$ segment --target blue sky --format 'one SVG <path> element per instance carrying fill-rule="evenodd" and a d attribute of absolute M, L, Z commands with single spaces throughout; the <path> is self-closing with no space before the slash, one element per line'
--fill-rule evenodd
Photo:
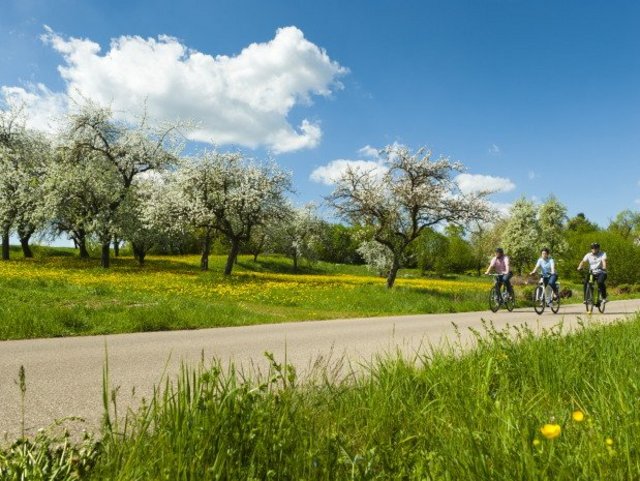
<path fill-rule="evenodd" d="M 466 164 L 471 174 L 489 176 L 475 181 L 495 182 L 504 192 L 492 196 L 495 203 L 509 203 L 521 195 L 543 199 L 552 193 L 568 206 L 570 215 L 581 212 L 602 225 L 624 208 L 640 209 L 640 3 L 631 0 L 610 2 L 485 0 L 451 1 L 271 1 L 245 0 L 198 2 L 154 1 L 0 0 L 0 86 L 22 89 L 19 95 L 36 94 L 58 101 L 72 84 L 95 90 L 106 84 L 107 97 L 117 100 L 122 85 L 138 96 L 170 77 L 177 93 L 154 96 L 158 112 L 169 113 L 178 96 L 182 101 L 179 114 L 203 112 L 202 101 L 189 104 L 188 73 L 173 79 L 177 64 L 182 69 L 184 57 L 199 51 L 226 76 L 225 88 L 211 90 L 216 99 L 201 138 L 216 136 L 218 143 L 240 145 L 259 156 L 274 150 L 279 163 L 293 172 L 298 202 L 319 201 L 331 191 L 331 186 L 309 179 L 313 171 L 338 159 L 376 162 L 366 146 L 379 148 L 397 141 L 413 147 L 424 146 Z M 115 71 L 103 61 L 113 39 L 140 37 L 137 45 L 149 47 L 149 38 L 172 37 L 152 45 L 183 46 L 184 56 L 155 71 L 158 77 L 138 76 L 136 56 L 117 62 Z M 250 69 L 249 92 L 236 93 L 227 81 Z M 259 90 L 286 74 L 289 91 Z M 72 38 L 90 40 L 101 47 L 101 52 L 86 53 Z M 206 70 L 184 69 L 197 77 L 201 89 L 207 90 Z M 234 69 L 214 60 L 219 54 L 236 60 Z M 64 56 L 85 53 L 74 65 Z M 65 80 L 58 70 L 59 65 L 71 70 Z M 149 84 L 133 85 L 136 78 L 146 78 Z M 246 51 L 253 44 L 262 44 L 262 50 Z M 122 39 L 118 52 L 127 57 Z M 44 42 L 45 24 L 52 29 Z M 257 119 L 251 128 L 247 119 Z"/>

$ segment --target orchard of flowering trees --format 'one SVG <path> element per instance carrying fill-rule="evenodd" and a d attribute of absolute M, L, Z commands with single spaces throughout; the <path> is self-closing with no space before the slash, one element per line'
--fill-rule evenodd
<path fill-rule="evenodd" d="M 100 244 L 102 267 L 109 268 L 111 245 L 127 241 L 141 265 L 147 252 L 160 242 L 167 242 L 194 232 L 200 238 L 202 249 L 201 267 L 207 270 L 211 241 L 215 233 L 228 239 L 230 247 L 225 273 L 229 275 L 242 245 L 249 241 L 254 230 L 288 220 L 293 213 L 285 195 L 290 189 L 290 176 L 271 162 L 255 162 L 238 153 L 206 151 L 195 157 L 181 157 L 183 145 L 180 125 L 154 125 L 144 117 L 134 125 L 116 121 L 110 110 L 88 103 L 67 117 L 57 137 L 48 137 L 27 129 L 22 110 L 16 107 L 0 111 L 0 222 L 3 260 L 9 258 L 9 239 L 13 232 L 19 237 L 26 258 L 31 256 L 29 241 L 36 231 L 68 236 L 79 249 L 81 257 L 88 257 L 87 241 L 91 240 Z"/>
<path fill-rule="evenodd" d="M 462 193 L 455 176 L 465 168 L 446 158 L 434 158 L 429 150 L 393 145 L 380 151 L 380 162 L 372 171 L 355 166 L 341 173 L 325 203 L 348 225 L 327 223 L 320 217 L 316 204 L 295 207 L 287 197 L 292 190 L 291 176 L 272 161 L 257 161 L 240 152 L 204 150 L 195 155 L 184 155 L 184 124 L 157 124 L 142 116 L 134 123 L 119 122 L 110 110 L 87 102 L 61 121 L 57 135 L 48 135 L 27 129 L 24 110 L 15 105 L 0 111 L 0 232 L 2 239 L 2 259 L 10 259 L 10 236 L 18 237 L 25 258 L 33 256 L 30 245 L 33 238 L 65 236 L 72 239 L 82 258 L 90 257 L 90 247 L 99 249 L 102 267 L 109 267 L 111 254 L 124 242 L 142 266 L 149 252 L 200 251 L 200 267 L 207 271 L 212 250 L 226 249 L 225 275 L 231 274 L 240 253 L 252 253 L 256 262 L 262 252 L 279 253 L 291 259 L 294 271 L 298 271 L 301 260 L 341 263 L 366 263 L 393 286 L 400 267 L 418 267 L 423 272 L 443 273 L 482 272 L 496 246 L 504 246 L 518 272 L 533 264 L 541 247 L 549 247 L 561 266 L 576 264 L 590 242 L 598 241 L 627 263 L 611 263 L 621 282 L 630 282 L 640 275 L 640 213 L 622 211 L 605 231 L 581 214 L 569 219 L 566 208 L 553 196 L 538 205 L 523 197 L 515 201 L 507 215 L 499 216 L 486 197 L 492 192 Z"/>

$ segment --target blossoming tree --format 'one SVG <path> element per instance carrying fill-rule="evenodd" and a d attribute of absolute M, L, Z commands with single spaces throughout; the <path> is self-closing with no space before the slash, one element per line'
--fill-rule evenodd
<path fill-rule="evenodd" d="M 214 151 L 207 151 L 197 158 L 188 159 L 177 172 L 177 181 L 182 192 L 184 211 L 191 224 L 203 232 L 201 269 L 208 270 L 208 259 L 212 237 L 215 231 L 225 236 L 231 246 L 224 271 L 225 275 L 230 275 L 242 244 L 250 240 L 253 229 L 287 219 L 288 211 L 285 194 L 290 188 L 291 183 L 289 174 L 282 171 L 273 163 L 258 163 L 246 158 L 243 154 L 237 152 L 225 153 Z"/>
<path fill-rule="evenodd" d="M 9 238 L 12 227 L 18 235 L 25 257 L 32 257 L 29 241 L 34 233 L 44 227 L 45 221 L 43 182 L 51 156 L 51 142 L 42 134 L 25 128 L 25 119 L 21 107 L 14 105 L 4 110 L 0 110 L 0 225 L 2 229 L 2 259 L 9 259 Z"/>
<path fill-rule="evenodd" d="M 443 157 L 433 161 L 431 152 L 424 148 L 413 152 L 403 145 L 391 145 L 381 151 L 383 169 L 365 170 L 354 168 L 347 169 L 338 180 L 334 190 L 328 200 L 342 218 L 349 222 L 367 227 L 372 231 L 372 239 L 389 249 L 391 259 L 387 279 L 387 287 L 392 288 L 408 246 L 428 227 L 448 222 L 462 223 L 479 218 L 488 218 L 491 212 L 490 206 L 484 199 L 489 192 L 463 194 L 453 177 L 454 173 L 462 171 L 463 165 Z"/>
<path fill-rule="evenodd" d="M 108 183 L 111 187 L 111 199 L 107 200 L 103 195 L 102 201 L 93 203 L 89 198 L 82 208 L 92 211 L 92 233 L 99 241 L 102 246 L 101 262 L 103 267 L 109 267 L 110 259 L 110 245 L 115 233 L 118 232 L 117 224 L 121 214 L 120 209 L 130 192 L 134 180 L 141 174 L 152 170 L 160 171 L 174 165 L 182 145 L 178 125 L 154 125 L 143 116 L 137 125 L 116 121 L 111 110 L 88 103 L 78 111 L 70 115 L 65 138 L 64 147 L 66 151 L 64 158 L 71 172 L 77 172 L 73 165 L 79 166 L 79 170 L 87 169 L 92 173 L 92 177 L 104 188 Z M 58 201 L 65 201 L 59 196 Z"/>

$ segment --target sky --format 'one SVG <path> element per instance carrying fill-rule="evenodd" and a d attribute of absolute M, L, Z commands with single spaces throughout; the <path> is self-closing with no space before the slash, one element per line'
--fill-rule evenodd
<path fill-rule="evenodd" d="M 497 192 L 490 199 L 503 209 L 522 195 L 539 202 L 553 194 L 568 207 L 569 216 L 582 212 L 604 227 L 621 209 L 640 209 L 640 3 L 635 1 L 587 2 L 582 1 L 456 0 L 441 1 L 327 0 L 322 2 L 269 0 L 189 1 L 0 0 L 0 101 L 26 102 L 33 127 L 49 131 L 79 96 L 109 105 L 125 120 L 145 105 L 151 115 L 162 120 L 193 120 L 197 125 L 188 133 L 193 146 L 213 144 L 222 149 L 239 148 L 258 158 L 274 157 L 283 168 L 292 171 L 296 203 L 319 202 L 332 191 L 332 182 L 347 165 L 379 166 L 379 148 L 396 143 L 432 149 L 434 157 L 444 156 L 467 165 L 467 173 L 458 179 L 465 192 L 489 187 Z"/>

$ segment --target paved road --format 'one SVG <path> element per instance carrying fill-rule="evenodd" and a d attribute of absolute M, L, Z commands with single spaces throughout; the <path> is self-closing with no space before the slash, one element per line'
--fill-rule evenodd
<path fill-rule="evenodd" d="M 232 362 L 251 369 L 265 369 L 264 351 L 270 351 L 280 360 L 285 358 L 304 373 L 316 362 L 334 363 L 342 359 L 356 365 L 365 362 L 380 353 L 401 351 L 408 355 L 455 339 L 454 323 L 460 328 L 465 343 L 471 339 L 468 327 L 480 327 L 482 319 L 493 321 L 496 327 L 526 323 L 533 327 L 549 327 L 563 320 L 567 327 L 575 326 L 578 319 L 587 320 L 582 305 L 566 305 L 557 316 L 547 312 L 538 317 L 532 310 L 501 311 L 496 314 L 488 312 L 404 316 L 380 318 L 319 321 L 199 330 L 0 342 L 0 434 L 8 433 L 10 440 L 20 431 L 20 400 L 18 387 L 14 383 L 21 365 L 25 366 L 27 381 L 26 408 L 26 425 L 29 433 L 48 425 L 56 419 L 73 415 L 87 419 L 87 428 L 92 429 L 99 423 L 102 412 L 102 374 L 107 344 L 112 385 L 119 386 L 119 408 L 136 405 L 143 396 L 148 396 L 165 371 L 170 377 L 178 371 L 181 362 L 198 363 L 203 353 L 206 359 L 218 358 L 225 363 Z M 593 315 L 593 320 L 607 322 L 625 317 L 640 310 L 640 300 L 610 302 L 605 316 Z"/>

